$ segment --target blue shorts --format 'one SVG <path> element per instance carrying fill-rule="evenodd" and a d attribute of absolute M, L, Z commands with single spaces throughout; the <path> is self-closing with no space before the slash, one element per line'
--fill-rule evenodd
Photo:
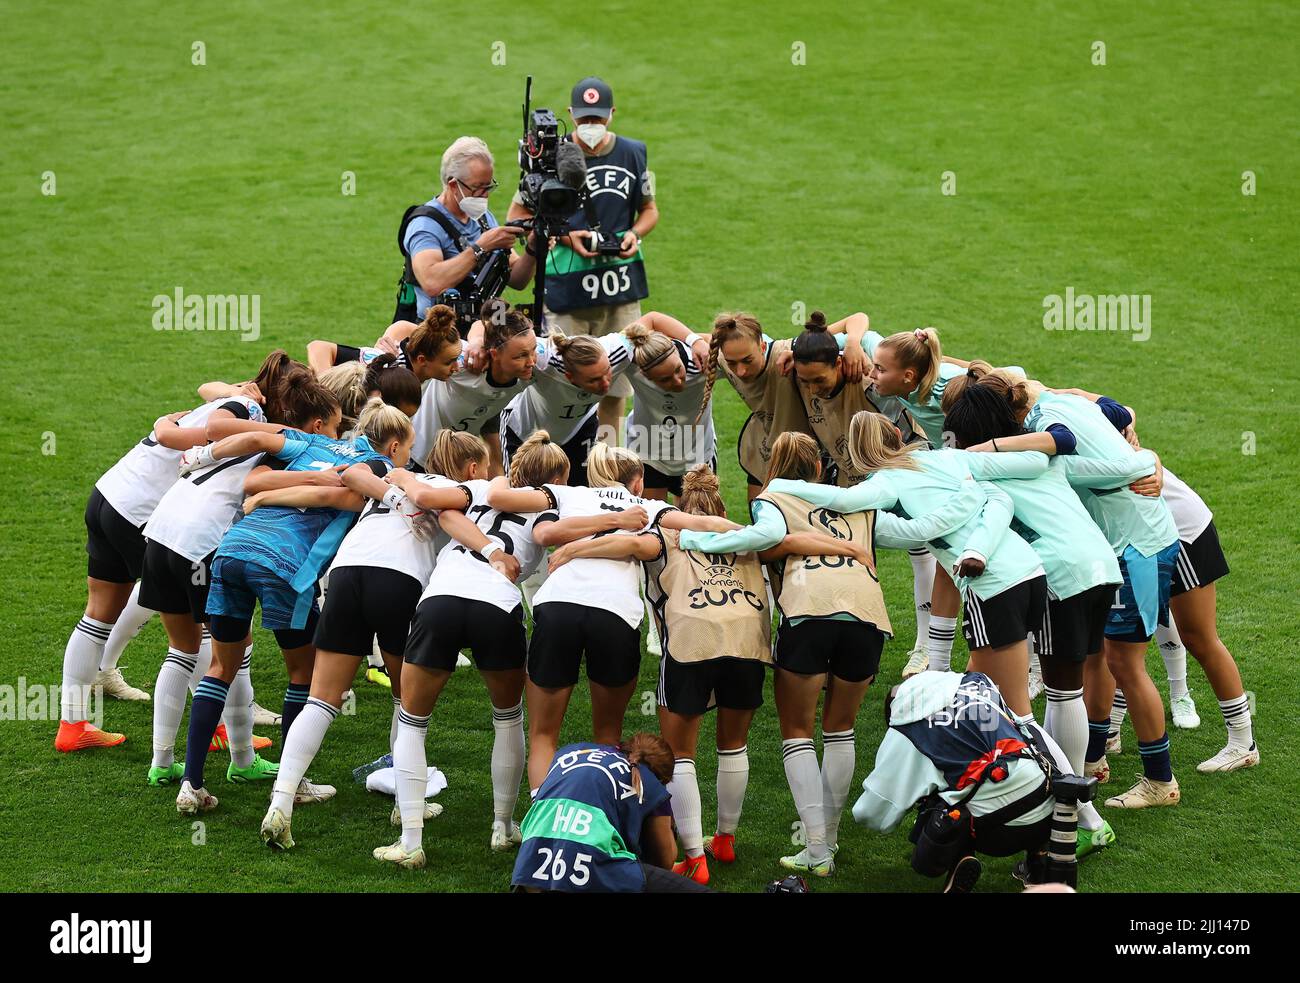
<path fill-rule="evenodd" d="M 1140 643 L 1149 641 L 1158 625 L 1169 625 L 1168 608 L 1173 571 L 1182 545 L 1176 541 L 1152 556 L 1144 556 L 1130 544 L 1118 558 L 1119 568 L 1123 578 L 1108 616 L 1104 634 L 1106 638 L 1116 641 Z"/>
<path fill-rule="evenodd" d="M 302 600 L 299 594 L 285 581 L 270 570 L 254 562 L 218 555 L 212 562 L 210 583 L 206 610 L 209 615 L 251 621 L 256 603 L 260 601 L 262 612 L 261 625 L 268 630 L 281 630 L 294 628 L 295 610 Z M 313 588 L 308 619 L 313 621 L 318 611 Z"/>

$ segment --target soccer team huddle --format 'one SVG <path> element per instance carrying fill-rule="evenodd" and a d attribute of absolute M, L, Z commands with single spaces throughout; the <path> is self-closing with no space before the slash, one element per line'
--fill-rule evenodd
<path fill-rule="evenodd" d="M 151 786 L 175 786 L 181 815 L 212 811 L 210 749 L 229 750 L 228 788 L 262 781 L 273 788 L 259 836 L 270 848 L 291 849 L 294 806 L 328 800 L 336 790 L 306 777 L 362 666 L 392 687 L 390 735 L 399 840 L 372 851 L 379 862 L 424 867 L 423 828 L 442 808 L 427 797 L 426 733 L 441 745 L 436 703 L 455 668 L 473 663 L 490 697 L 492 802 L 480 804 L 490 850 L 513 851 L 530 836 L 519 824 L 521 780 L 536 795 L 566 750 L 557 746 L 573 692 L 585 674 L 591 709 L 588 745 L 644 763 L 666 789 L 675 841 L 654 848 L 677 875 L 707 884 L 708 864 L 734 861 L 749 772 L 748 734 L 770 670 L 784 766 L 806 845 L 773 864 L 818 877 L 834 874 L 840 823 L 855 775 L 855 723 L 892 633 L 890 611 L 911 604 L 918 627 L 903 676 L 949 671 L 959 618 L 972 672 L 987 674 L 1020 725 L 1035 726 L 1064 770 L 1108 781 L 1126 711 L 1136 734 L 1143 775 L 1102 807 L 1131 809 L 1179 803 L 1163 702 L 1147 670 L 1147 644 L 1156 637 L 1167 669 L 1174 727 L 1200 724 L 1186 681 L 1186 652 L 1200 663 L 1222 711 L 1227 744 L 1198 771 L 1230 771 L 1259 763 L 1241 676 L 1216 631 L 1214 582 L 1228 571 L 1209 508 L 1138 438 L 1134 408 L 1080 388 L 1048 388 L 995 351 L 946 356 L 932 327 L 881 337 L 861 312 L 832 323 L 816 312 L 795 339 L 772 340 L 751 314 L 722 313 L 704 335 L 657 311 L 603 337 L 537 332 L 526 315 L 498 301 L 463 336 L 450 307 L 431 305 L 420 323 L 397 321 L 370 348 L 315 340 L 304 363 L 276 350 L 246 383 L 202 383 L 197 408 L 166 415 L 97 482 L 86 508 L 89 602 L 64 651 L 60 752 L 118 745 L 127 738 L 90 722 L 93 685 L 132 694 L 115 665 L 124 645 L 156 611 L 170 645 L 154 686 Z M 253 734 L 252 621 L 257 606 L 287 665 L 278 764 Z M 711 395 L 724 378 L 751 411 L 741 430 L 720 441 L 748 475 L 749 523 L 730 522 L 719 489 Z M 624 741 L 624 717 L 641 675 L 643 627 L 658 670 L 659 737 Z M 701 724 L 716 710 L 716 831 L 706 842 L 695 760 Z M 621 376 L 634 394 L 623 437 L 597 425 L 597 407 Z M 1102 850 L 1116 835 L 1091 803 L 1079 809 L 1078 854 Z M 876 549 L 906 550 L 914 583 L 881 588 Z M 1046 713 L 1038 728 L 1030 700 L 1046 689 Z M 184 761 L 173 751 L 189 703 Z M 535 863 L 520 860 L 514 883 L 527 886 Z"/>

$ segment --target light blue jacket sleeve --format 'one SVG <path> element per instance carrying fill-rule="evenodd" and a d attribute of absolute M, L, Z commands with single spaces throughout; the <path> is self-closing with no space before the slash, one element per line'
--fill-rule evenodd
<path fill-rule="evenodd" d="M 852 809 L 855 821 L 877 831 L 887 833 L 895 830 L 920 799 L 947 786 L 942 773 L 904 737 L 891 728 L 886 734 L 877 753 L 874 769 L 863 783 L 863 792 Z"/>
<path fill-rule="evenodd" d="M 993 482 L 981 481 L 980 484 L 988 497 L 983 513 L 982 519 L 973 535 L 966 542 L 962 556 L 977 554 L 987 562 L 993 555 L 1008 530 L 1014 514 L 1014 504 L 1010 497 Z"/>
<path fill-rule="evenodd" d="M 987 500 L 987 493 L 976 481 L 962 481 L 961 490 L 946 501 L 944 505 L 917 518 L 905 519 L 883 511 L 877 513 L 876 540 L 888 548 L 912 548 L 954 531 L 979 515 Z M 884 542 L 884 538 L 899 542 L 908 541 L 908 546 L 897 546 Z M 1046 455 L 1038 455 L 1043 458 L 1046 464 Z"/>
<path fill-rule="evenodd" d="M 1045 473 L 1050 463 L 1048 456 L 1038 451 L 1017 451 L 994 453 L 974 452 L 966 453 L 962 459 L 977 479 L 986 480 L 1019 479 L 1031 479 Z"/>
<path fill-rule="evenodd" d="M 726 533 L 707 533 L 684 531 L 680 533 L 679 544 L 681 549 L 718 553 L 743 552 L 759 552 L 780 544 L 787 531 L 786 523 L 779 509 L 766 502 L 756 501 L 752 503 L 753 524 Z"/>
<path fill-rule="evenodd" d="M 811 504 L 843 513 L 857 512 L 888 508 L 897 503 L 897 493 L 889 479 L 888 472 L 882 471 L 855 486 L 846 488 L 787 479 L 775 479 L 768 484 L 767 490 L 771 492 L 789 494 L 803 499 Z"/>
<path fill-rule="evenodd" d="M 1122 459 L 1108 459 L 1088 458 L 1071 455 L 1058 458 L 1060 466 L 1071 486 L 1098 489 L 1121 488 L 1141 478 L 1154 474 L 1156 467 L 1156 457 L 1150 450 L 1141 450 L 1131 457 Z"/>

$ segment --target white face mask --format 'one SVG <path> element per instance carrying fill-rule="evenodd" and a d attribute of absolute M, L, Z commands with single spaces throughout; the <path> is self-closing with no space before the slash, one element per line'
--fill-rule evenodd
<path fill-rule="evenodd" d="M 458 207 L 472 220 L 478 220 L 487 212 L 488 206 L 488 199 L 485 197 L 473 197 L 466 195 L 462 191 L 462 197 Z"/>
<path fill-rule="evenodd" d="M 577 124 L 575 132 L 578 138 L 590 148 L 595 149 L 605 140 L 607 133 L 607 126 L 602 123 Z"/>

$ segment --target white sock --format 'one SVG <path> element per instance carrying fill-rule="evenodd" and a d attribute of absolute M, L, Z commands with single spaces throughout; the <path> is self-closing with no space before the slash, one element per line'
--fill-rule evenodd
<path fill-rule="evenodd" d="M 339 713 L 339 709 L 321 700 L 309 697 L 293 723 L 285 740 L 281 756 L 279 771 L 275 780 L 271 806 L 279 809 L 287 816 L 292 816 L 295 792 L 319 750 L 327 730 Z"/>
<path fill-rule="evenodd" d="M 427 763 L 425 741 L 430 717 L 410 714 L 403 710 L 400 715 L 398 731 L 393 753 L 396 782 L 396 796 L 402 823 L 401 846 L 409 852 L 421 846 L 427 784 Z"/>
<path fill-rule="evenodd" d="M 206 628 L 203 632 L 198 654 L 195 658 L 195 665 L 188 684 L 188 690 L 191 697 L 192 697 L 199 682 L 203 677 L 207 675 L 210 668 L 212 655 L 212 642 L 211 637 Z"/>
<path fill-rule="evenodd" d="M 539 569 L 519 584 L 520 589 L 526 605 L 529 611 L 533 611 L 533 599 L 540 587 L 545 581 L 547 574 L 547 566 L 544 562 Z"/>
<path fill-rule="evenodd" d="M 395 749 L 399 722 L 399 718 L 401 711 L 401 701 L 399 697 L 394 696 L 392 699 L 393 709 L 390 723 L 389 746 L 391 754 Z"/>
<path fill-rule="evenodd" d="M 141 607 L 138 602 L 140 590 L 140 583 L 136 582 L 126 606 L 114 624 L 102 654 L 99 669 L 105 670 L 117 667 L 120 658 L 125 649 L 155 613 L 152 609 Z"/>
<path fill-rule="evenodd" d="M 159 671 L 153 692 L 153 750 L 152 767 L 168 769 L 174 762 L 174 745 L 186 705 L 188 685 L 193 674 L 197 655 L 182 652 L 175 648 L 169 648 L 168 653 Z"/>
<path fill-rule="evenodd" d="M 1030 634 L 1027 640 L 1030 657 L 1030 673 L 1031 677 L 1036 675 L 1041 679 L 1041 664 L 1038 651 L 1033 640 L 1034 636 Z"/>
<path fill-rule="evenodd" d="M 1114 694 L 1110 716 L 1110 725 L 1108 736 L 1112 738 L 1120 733 L 1127 710 L 1126 699 L 1121 691 L 1117 688 Z"/>
<path fill-rule="evenodd" d="M 825 824 L 821 775 L 814 744 L 810 738 L 782 740 L 784 768 L 798 814 L 803 825 L 806 846 L 810 857 L 818 861 L 827 855 Z"/>
<path fill-rule="evenodd" d="M 1082 773 L 1075 770 L 1062 749 L 1043 728 L 1036 723 L 1031 715 L 1022 717 L 1013 713 L 1013 717 L 1020 726 L 1033 732 L 1040 748 L 1052 758 L 1058 768 L 1077 775 Z M 1095 831 L 1102 827 L 1103 821 L 1095 806 L 1091 802 L 1078 805 L 1078 826 L 1084 830 Z"/>
<path fill-rule="evenodd" d="M 936 561 L 928 551 L 922 548 L 909 550 L 908 554 L 913 570 L 913 583 L 914 605 L 917 627 L 915 648 L 925 647 L 927 643 L 934 580 L 936 573 Z"/>
<path fill-rule="evenodd" d="M 367 656 L 367 663 L 369 668 L 384 669 L 385 665 L 383 658 L 378 648 L 377 640 L 372 643 L 372 650 Z"/>
<path fill-rule="evenodd" d="M 1063 750 L 1073 773 L 1082 776 L 1089 735 L 1087 712 L 1083 700 L 1083 689 L 1063 690 L 1046 687 L 1046 706 L 1044 729 Z"/>
<path fill-rule="evenodd" d="M 525 765 L 525 745 L 522 700 L 513 707 L 504 710 L 493 707 L 494 740 L 491 758 L 491 771 L 495 820 L 506 823 L 507 831 L 513 822 L 518 793 Z"/>
<path fill-rule="evenodd" d="M 1156 641 L 1166 668 L 1169 687 L 1169 696 L 1171 701 L 1188 694 L 1186 675 L 1187 669 L 1187 654 L 1172 618 L 1168 627 L 1158 625 L 1155 634 Z"/>
<path fill-rule="evenodd" d="M 660 643 L 656 620 L 650 606 L 649 601 L 644 601 L 645 613 L 645 622 L 647 626 L 647 647 L 652 650 L 659 647 Z"/>
<path fill-rule="evenodd" d="M 106 642 L 112 629 L 112 624 L 101 622 L 83 615 L 71 634 L 65 648 L 63 666 L 61 696 L 61 720 L 73 723 L 87 720 L 90 691 L 95 679 Z"/>
<path fill-rule="evenodd" d="M 928 670 L 933 671 L 949 671 L 951 666 L 951 653 L 956 631 L 957 619 L 930 615 L 926 645 L 928 657 Z"/>
<path fill-rule="evenodd" d="M 1218 701 L 1227 729 L 1229 746 L 1249 749 L 1254 745 L 1253 732 L 1248 696 L 1243 693 L 1241 696 L 1227 700 Z"/>
<path fill-rule="evenodd" d="M 684 851 L 687 858 L 700 857 L 703 852 L 702 808 L 695 763 L 692 759 L 679 758 L 675 760 L 672 778 L 667 788 L 672 798 L 673 819 Z"/>
<path fill-rule="evenodd" d="M 246 652 L 240 668 L 230 686 L 221 720 L 226 726 L 231 758 L 236 767 L 245 768 L 253 764 L 255 755 L 252 747 L 253 727 L 253 715 L 252 706 L 254 695 L 251 679 L 251 646 Z"/>
<path fill-rule="evenodd" d="M 823 733 L 823 746 L 821 772 L 826 846 L 831 849 L 837 845 L 839 823 L 852 781 L 855 767 L 855 742 L 853 729 L 844 732 Z"/>
<path fill-rule="evenodd" d="M 735 834 L 740 818 L 749 775 L 749 763 L 746 746 L 732 750 L 718 750 L 717 797 L 717 833 Z"/>

